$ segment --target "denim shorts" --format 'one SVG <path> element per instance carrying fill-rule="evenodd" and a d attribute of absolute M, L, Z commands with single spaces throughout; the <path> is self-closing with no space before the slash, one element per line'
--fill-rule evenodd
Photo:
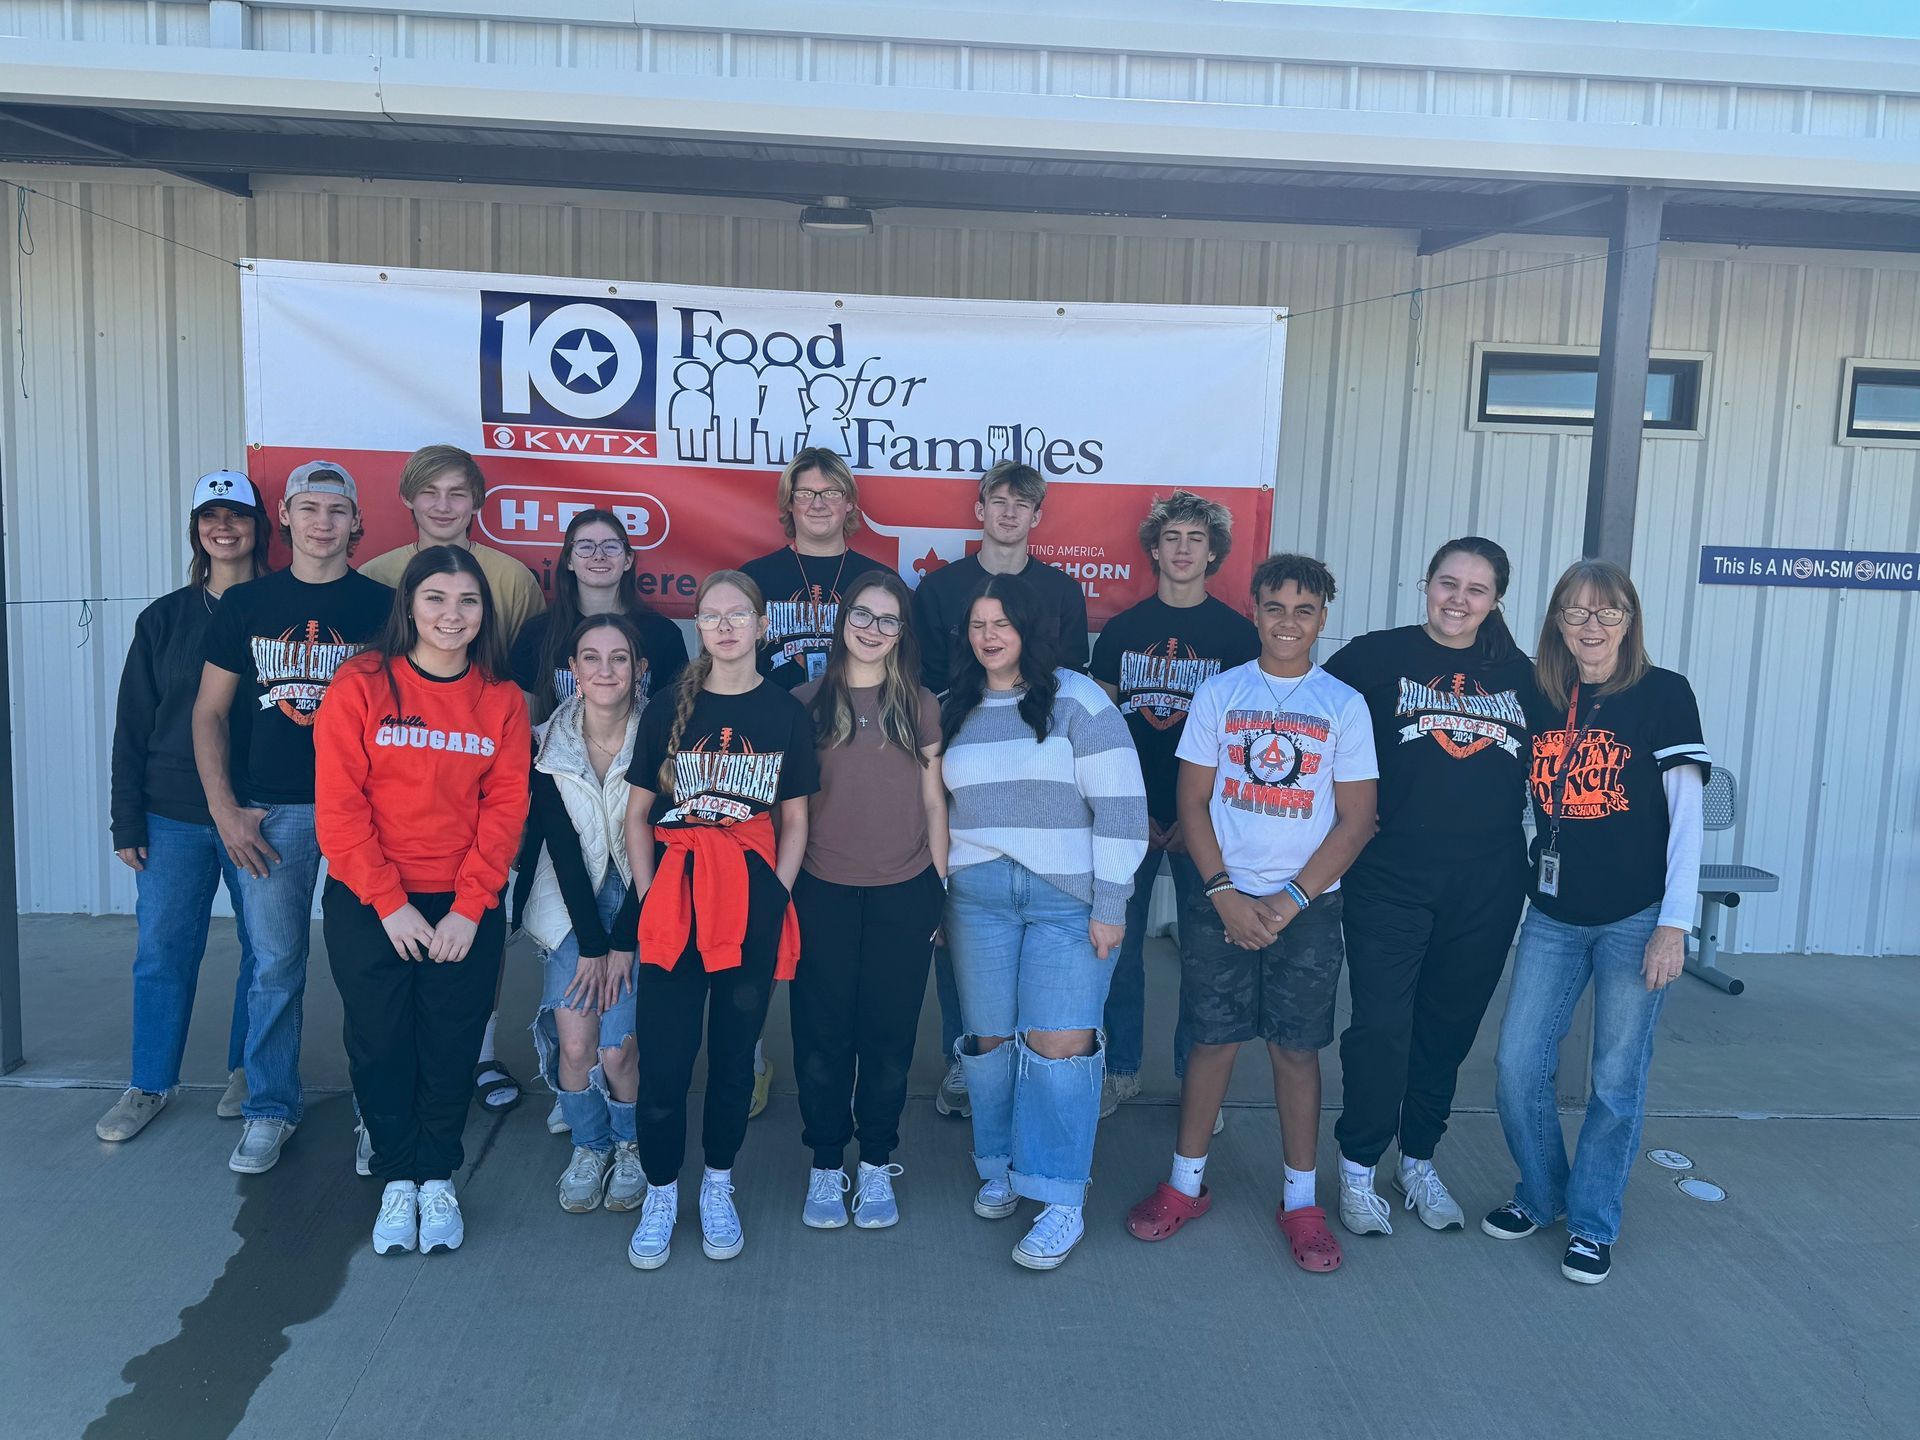
<path fill-rule="evenodd" d="M 1337 985 L 1344 958 L 1341 891 L 1320 896 L 1266 947 L 1252 951 L 1233 945 L 1211 900 L 1196 893 L 1181 920 L 1181 1017 L 1189 1043 L 1210 1045 L 1234 1044 L 1258 1038 L 1288 1051 L 1311 1052 L 1332 1043 Z"/>
<path fill-rule="evenodd" d="M 542 1077 L 552 1089 L 559 1090 L 557 1065 L 558 1037 L 552 1011 L 563 1008 L 586 1009 L 578 999 L 568 1000 L 566 993 L 575 975 L 580 957 L 578 938 L 572 930 L 554 950 L 542 953 L 543 981 L 542 996 L 533 1031 Z M 635 988 L 631 977 L 638 967 L 636 955 L 624 995 L 609 1009 L 600 1013 L 599 1049 L 615 1049 L 635 1034 Z M 610 866 L 597 898 L 601 921 L 610 925 L 624 895 L 625 885 L 616 868 Z"/>

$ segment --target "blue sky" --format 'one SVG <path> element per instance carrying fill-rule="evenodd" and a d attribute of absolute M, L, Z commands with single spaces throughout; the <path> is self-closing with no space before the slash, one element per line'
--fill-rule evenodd
<path fill-rule="evenodd" d="M 1260 0 L 1264 3 L 1317 3 L 1353 8 L 1397 9 L 1430 12 L 1536 16 L 1567 19 L 1683 24 L 1757 29 L 1920 38 L 1920 4 L 1914 0 Z"/>

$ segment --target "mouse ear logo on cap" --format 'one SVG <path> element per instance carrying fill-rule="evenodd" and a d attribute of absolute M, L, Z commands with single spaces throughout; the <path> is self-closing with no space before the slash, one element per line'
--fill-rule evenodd
<path fill-rule="evenodd" d="M 221 503 L 249 509 L 259 504 L 258 492 L 244 473 L 228 470 L 219 470 L 202 475 L 197 481 L 193 491 L 191 509 L 196 511 L 208 504 Z"/>

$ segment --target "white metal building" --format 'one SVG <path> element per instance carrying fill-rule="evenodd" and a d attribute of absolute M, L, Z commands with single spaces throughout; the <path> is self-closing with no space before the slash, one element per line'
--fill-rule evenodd
<path fill-rule="evenodd" d="M 1523 638 L 1537 627 L 1546 585 L 1583 547 L 1593 428 L 1564 397 L 1594 376 L 1611 260 L 1631 292 L 1634 253 L 1657 261 L 1649 413 L 1615 525 L 1646 599 L 1655 658 L 1694 679 L 1716 755 L 1742 777 L 1748 813 L 1708 854 L 1778 870 L 1783 888 L 1738 912 L 1732 950 L 1920 954 L 1920 738 L 1906 701 L 1920 668 L 1915 591 L 1700 585 L 1703 544 L 1920 553 L 1920 262 L 1920 43 L 1169 0 L 973 0 L 962 6 L 630 0 L 254 0 L 0 0 L 0 178 L 33 187 L 0 274 L 8 340 L 0 364 L 20 905 L 31 911 L 127 910 L 133 886 L 106 848 L 106 774 L 114 689 L 136 611 L 184 577 L 183 477 L 242 459 L 238 275 L 221 257 L 258 256 L 790 289 L 1011 298 L 1285 306 L 1292 309 L 1273 542 L 1325 555 L 1341 581 L 1337 634 L 1417 618 L 1421 566 L 1437 541 L 1468 530 L 1499 538 L 1519 569 L 1507 606 Z M 800 231 L 798 209 L 829 194 L 874 210 L 871 234 L 820 238 Z"/>

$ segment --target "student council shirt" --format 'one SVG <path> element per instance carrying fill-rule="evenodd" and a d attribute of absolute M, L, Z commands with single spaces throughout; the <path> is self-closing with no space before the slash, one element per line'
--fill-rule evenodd
<path fill-rule="evenodd" d="M 1378 804 L 1380 831 L 1363 854 L 1361 864 L 1396 859 L 1410 846 L 1420 859 L 1432 858 L 1427 843 L 1433 832 L 1443 833 L 1450 851 L 1467 844 L 1478 850 L 1516 844 L 1524 807 L 1530 731 L 1524 703 L 1533 689 L 1532 662 L 1518 652 L 1502 662 L 1487 662 L 1477 649 L 1459 650 L 1440 645 L 1419 625 L 1369 633 L 1353 640 L 1326 662 L 1325 671 L 1359 691 L 1371 712 L 1380 777 Z"/>
<path fill-rule="evenodd" d="M 1198 686 L 1223 671 L 1256 658 L 1260 648 L 1256 628 L 1246 617 L 1210 595 L 1192 607 L 1172 607 L 1155 595 L 1114 617 L 1093 646 L 1091 677 L 1119 689 L 1118 705 L 1129 726 L 1143 773 L 1150 817 L 1164 827 L 1176 821 L 1177 744 Z"/>
<path fill-rule="evenodd" d="M 553 611 L 544 611 L 529 619 L 511 648 L 508 667 L 515 684 L 536 698 L 536 713 L 544 719 L 577 689 L 571 668 L 563 662 L 545 675 L 545 651 L 553 620 Z M 671 687 L 687 663 L 686 637 L 675 622 L 648 606 L 627 616 L 638 631 L 647 664 L 644 672 L 635 680 L 636 702 L 641 703 Z"/>
<path fill-rule="evenodd" d="M 808 836 L 803 868 L 818 878 L 839 885 L 862 887 L 892 885 L 914 880 L 932 861 L 922 784 L 925 773 L 918 758 L 889 739 L 881 727 L 879 686 L 848 689 L 853 724 L 846 743 L 829 746 L 818 736 L 819 788 L 810 801 Z M 930 692 L 919 687 L 915 730 L 919 748 L 938 747 L 941 735 L 939 706 Z M 820 685 L 811 681 L 795 692 L 795 698 L 810 707 Z"/>
<path fill-rule="evenodd" d="M 759 670 L 788 691 L 823 674 L 841 604 L 853 598 L 860 575 L 888 569 L 883 563 L 850 548 L 837 556 L 802 556 L 791 545 L 747 561 L 739 568 L 760 587 L 768 608 L 769 632 L 759 656 Z"/>
<path fill-rule="evenodd" d="M 1298 874 L 1336 824 L 1334 784 L 1377 778 L 1372 723 L 1364 701 L 1354 689 L 1315 665 L 1304 677 L 1286 678 L 1264 674 L 1256 659 L 1205 682 L 1195 696 L 1176 752 L 1179 759 L 1216 770 L 1208 810 L 1227 874 L 1240 892 L 1261 897 L 1273 894 Z"/>
<path fill-rule="evenodd" d="M 809 796 L 819 788 L 812 722 L 800 702 L 776 685 L 764 682 L 745 694 L 725 695 L 702 691 L 684 728 L 673 765 L 671 787 L 661 788 L 660 771 L 666 755 L 676 709 L 671 703 L 650 704 L 643 715 L 629 782 L 657 792 L 650 822 L 659 827 L 729 826 L 766 814 L 782 801 Z"/>
<path fill-rule="evenodd" d="M 1534 886 L 1531 902 L 1551 918 L 1575 926 L 1610 924 L 1663 901 L 1669 821 L 1662 775 L 1678 765 L 1697 765 L 1704 781 L 1712 771 L 1695 696 L 1686 678 L 1674 672 L 1652 667 L 1632 688 L 1596 699 L 1590 687 L 1580 687 L 1570 725 L 1568 706 L 1554 706 L 1536 692 L 1527 706 L 1533 730 L 1529 781 L 1537 833 L 1531 852 Z M 1556 847 L 1560 860 L 1557 897 L 1538 892 L 1538 857 L 1552 833 L 1554 813 L 1561 817 Z M 1555 779 L 1565 772 L 1558 807 L 1553 806 Z"/>
<path fill-rule="evenodd" d="M 321 584 L 304 583 L 286 569 L 231 588 L 222 596 L 207 633 L 206 662 L 240 676 L 234 704 L 247 707 L 250 723 L 246 801 L 258 805 L 314 803 L 313 720 L 337 668 L 376 638 L 388 618 L 394 591 L 351 570 L 339 579 Z"/>

